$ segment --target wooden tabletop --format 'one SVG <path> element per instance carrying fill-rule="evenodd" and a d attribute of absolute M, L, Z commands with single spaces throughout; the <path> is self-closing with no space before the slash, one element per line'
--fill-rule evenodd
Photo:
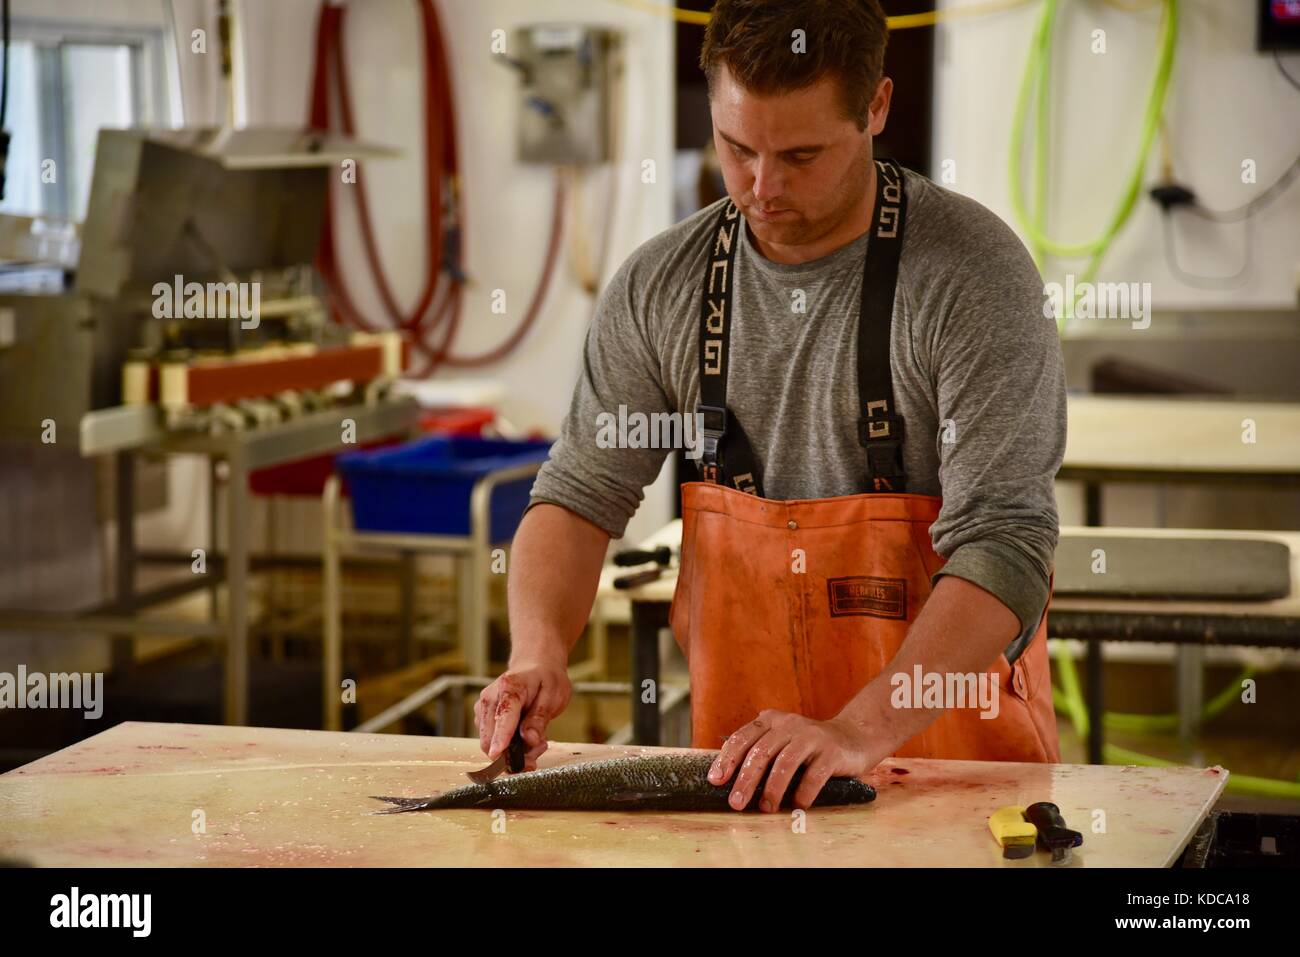
<path fill-rule="evenodd" d="M 1300 478 L 1300 404 L 1246 399 L 1218 400 L 1085 395 L 1069 395 L 1067 441 L 1060 478 L 1078 477 L 1082 472 L 1117 473 L 1114 477 L 1142 478 L 1145 472 L 1162 480 L 1224 477 Z M 1254 424 L 1253 442 L 1243 441 L 1246 419 Z"/>
<path fill-rule="evenodd" d="M 904 759 L 886 761 L 866 778 L 878 788 L 878 800 L 866 806 L 810 810 L 800 832 L 790 814 L 510 811 L 502 819 L 483 809 L 374 816 L 372 794 L 411 796 L 430 794 L 465 783 L 465 772 L 486 764 L 475 740 L 446 738 L 127 722 L 0 777 L 0 856 L 42 866 L 620 865 L 625 866 L 1048 866 L 1044 851 L 1024 861 L 1004 862 L 987 828 L 987 817 L 1000 806 L 1048 800 L 1058 804 L 1068 824 L 1086 835 L 1070 866 L 1167 866 L 1174 861 L 1224 788 L 1228 774 L 1222 769 L 1018 764 Z M 552 743 L 541 765 L 668 750 Z M 201 812 L 205 833 L 194 832 Z"/>

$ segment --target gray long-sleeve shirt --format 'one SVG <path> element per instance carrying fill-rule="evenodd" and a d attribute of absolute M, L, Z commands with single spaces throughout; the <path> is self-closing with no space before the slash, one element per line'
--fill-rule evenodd
<path fill-rule="evenodd" d="M 1066 442 L 1066 398 L 1061 350 L 1054 321 L 1044 315 L 1044 287 L 1029 255 L 1011 229 L 982 205 L 906 170 L 907 216 L 893 316 L 890 359 L 897 411 L 905 418 L 904 458 L 909 492 L 943 497 L 942 511 L 930 530 L 934 549 L 948 561 L 940 572 L 969 580 L 995 595 L 1019 617 L 1023 634 L 1007 651 L 1014 658 L 1035 628 L 1046 604 L 1058 523 L 1053 484 Z M 736 252 L 727 404 L 741 422 L 759 459 L 766 497 L 782 500 L 844 496 L 867 491 L 865 453 L 858 439 L 857 342 L 862 270 L 868 234 L 810 263 L 779 264 L 762 257 L 745 227 Z M 707 244 L 724 200 L 703 209 L 642 244 L 619 268 L 604 291 L 586 341 L 583 366 L 559 440 L 533 486 L 531 505 L 544 501 L 565 507 L 619 538 L 668 454 L 663 448 L 609 448 L 598 434 L 623 405 L 628 413 L 693 412 L 698 398 L 698 331 Z"/>

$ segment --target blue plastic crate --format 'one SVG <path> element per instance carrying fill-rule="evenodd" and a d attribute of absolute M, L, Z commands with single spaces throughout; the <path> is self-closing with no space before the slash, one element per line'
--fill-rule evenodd
<path fill-rule="evenodd" d="M 348 453 L 336 459 L 336 466 L 347 481 L 352 501 L 354 525 L 359 531 L 445 535 L 468 535 L 470 531 L 470 505 L 472 489 L 480 479 L 491 471 L 548 459 L 551 440 L 512 440 L 438 435 L 396 448 Z M 489 502 L 491 542 L 502 542 L 512 538 L 526 508 L 534 476 L 497 485 Z"/>

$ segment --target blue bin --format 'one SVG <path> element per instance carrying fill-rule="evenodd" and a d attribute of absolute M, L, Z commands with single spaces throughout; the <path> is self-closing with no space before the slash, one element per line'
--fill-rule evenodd
<path fill-rule="evenodd" d="M 470 531 L 470 503 L 473 486 L 491 471 L 548 459 L 551 440 L 512 440 L 440 435 L 395 448 L 350 453 L 339 456 L 335 464 L 348 484 L 357 531 L 442 535 L 468 535 Z M 491 543 L 512 539 L 528 502 L 534 476 L 496 486 L 489 502 Z"/>

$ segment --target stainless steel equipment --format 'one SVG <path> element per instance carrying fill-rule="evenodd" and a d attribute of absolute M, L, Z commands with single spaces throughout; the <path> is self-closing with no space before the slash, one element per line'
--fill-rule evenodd
<path fill-rule="evenodd" d="M 0 295 L 0 439 L 47 443 L 53 421 L 60 450 L 73 443 L 86 455 L 116 450 L 116 598 L 76 615 L 0 609 L 0 632 L 105 633 L 114 637 L 114 668 L 129 668 L 134 633 L 198 635 L 225 642 L 225 718 L 230 724 L 248 722 L 248 477 L 251 470 L 414 431 L 419 410 L 413 401 L 389 396 L 386 388 L 400 370 L 400 353 L 388 339 L 358 343 L 331 322 L 312 269 L 333 171 L 364 158 L 393 153 L 335 136 L 290 129 L 101 130 L 75 282 L 52 294 Z M 214 484 L 219 461 L 227 468 L 227 553 L 216 554 L 215 491 L 209 489 L 209 572 L 144 594 L 135 589 L 134 474 L 138 453 L 207 455 Z M 179 314 L 159 308 L 161 292 L 192 284 L 256 288 L 259 314 L 255 323 L 205 309 Z M 139 620 L 134 612 L 196 589 L 216 589 L 224 582 L 229 589 L 228 616 L 205 623 Z M 133 371 L 131 402 L 124 405 L 123 372 Z M 317 386 L 325 378 L 353 383 L 350 390 Z M 167 393 L 181 399 L 164 409 Z"/>

